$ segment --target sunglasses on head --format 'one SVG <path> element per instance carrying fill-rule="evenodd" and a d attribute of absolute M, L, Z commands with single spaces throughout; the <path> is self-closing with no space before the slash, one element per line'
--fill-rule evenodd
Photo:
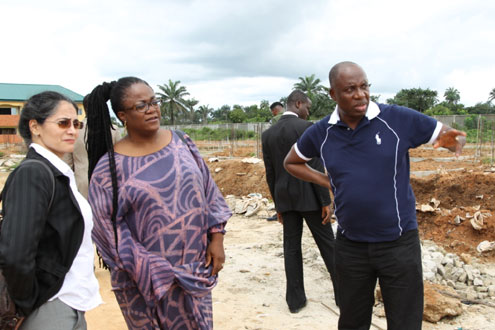
<path fill-rule="evenodd" d="M 71 124 L 71 122 L 75 129 L 82 129 L 84 125 L 85 124 L 77 119 L 72 120 L 68 118 L 65 119 L 61 119 L 57 121 L 46 121 L 49 122 L 55 123 L 62 129 L 66 129 L 70 128 Z"/>

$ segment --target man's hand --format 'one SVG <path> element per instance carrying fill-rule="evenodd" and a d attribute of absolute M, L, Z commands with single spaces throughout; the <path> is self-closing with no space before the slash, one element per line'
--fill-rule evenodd
<path fill-rule="evenodd" d="M 278 222 L 283 225 L 283 221 L 282 214 L 278 212 L 277 213 Z"/>
<path fill-rule="evenodd" d="M 225 254 L 223 245 L 223 241 L 224 237 L 223 233 L 213 233 L 211 240 L 207 248 L 206 255 L 206 261 L 205 266 L 208 267 L 210 266 L 211 262 L 213 262 L 212 276 L 217 275 L 220 270 L 222 270 L 225 260 Z"/>
<path fill-rule="evenodd" d="M 324 225 L 330 223 L 331 219 L 331 215 L 330 206 L 328 205 L 322 207 L 322 211 L 321 215 L 323 220 L 322 219 L 322 224 Z"/>
<path fill-rule="evenodd" d="M 452 152 L 455 152 L 456 157 L 457 156 L 461 155 L 462 149 L 466 142 L 466 132 L 460 131 L 453 129 L 446 125 L 443 125 L 439 135 L 436 140 L 433 146 L 434 148 L 443 147 L 447 149 Z"/>

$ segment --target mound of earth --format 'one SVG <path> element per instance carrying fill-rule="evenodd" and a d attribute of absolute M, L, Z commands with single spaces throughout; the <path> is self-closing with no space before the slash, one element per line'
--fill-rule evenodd
<path fill-rule="evenodd" d="M 266 181 L 264 164 L 261 162 L 254 164 L 248 163 L 244 163 L 239 159 L 229 159 L 211 163 L 206 160 L 213 178 L 225 197 L 228 195 L 245 196 L 251 193 L 259 193 L 268 198 L 271 199 L 270 193 Z"/>
<path fill-rule="evenodd" d="M 412 178 L 411 182 L 418 204 L 428 204 L 433 197 L 440 202 L 439 207 L 441 211 L 433 212 L 417 212 L 417 216 L 421 235 L 425 239 L 432 240 L 441 245 L 448 251 L 478 255 L 476 248 L 481 241 L 495 241 L 495 173 L 475 172 L 460 172 L 462 173 L 435 175 L 424 178 Z M 490 215 L 483 219 L 483 226 L 481 230 L 475 230 L 469 219 L 477 210 Z M 495 261 L 495 251 L 484 252 L 482 256 L 488 260 Z M 465 220 L 459 223 L 455 221 L 457 215 Z"/>

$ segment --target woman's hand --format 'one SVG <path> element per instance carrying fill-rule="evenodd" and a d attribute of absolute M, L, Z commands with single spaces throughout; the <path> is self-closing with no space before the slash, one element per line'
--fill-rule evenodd
<path fill-rule="evenodd" d="M 212 262 L 213 266 L 212 275 L 217 275 L 218 273 L 223 267 L 225 260 L 225 254 L 223 245 L 223 241 L 224 237 L 223 233 L 213 233 L 211 240 L 207 248 L 206 255 L 206 262 L 205 267 L 209 267 Z"/>

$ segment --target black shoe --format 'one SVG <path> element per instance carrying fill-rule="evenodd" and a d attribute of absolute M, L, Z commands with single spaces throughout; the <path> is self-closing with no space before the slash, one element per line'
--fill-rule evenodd
<path fill-rule="evenodd" d="M 265 219 L 268 221 L 274 221 L 278 220 L 278 218 L 277 214 L 274 215 Z"/>
<path fill-rule="evenodd" d="M 305 307 L 306 307 L 307 303 L 307 301 L 305 301 L 302 306 L 301 306 L 297 308 L 293 308 L 295 309 L 289 308 L 289 309 L 291 313 L 297 313 Z"/>

